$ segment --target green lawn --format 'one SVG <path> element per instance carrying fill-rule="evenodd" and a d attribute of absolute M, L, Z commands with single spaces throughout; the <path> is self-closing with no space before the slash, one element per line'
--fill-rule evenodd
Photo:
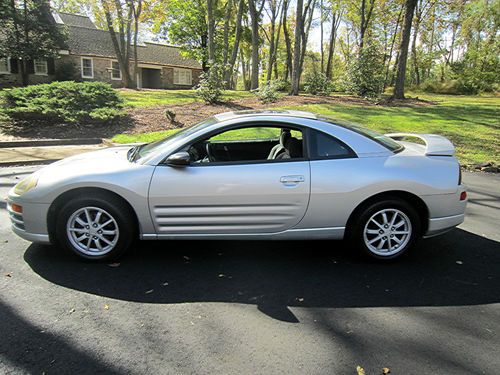
<path fill-rule="evenodd" d="M 438 103 L 434 105 L 403 107 L 396 107 L 365 105 L 357 103 L 346 103 L 301 105 L 287 108 L 308 111 L 322 114 L 359 123 L 367 127 L 383 133 L 392 132 L 432 133 L 439 134 L 447 137 L 455 144 L 460 161 L 465 164 L 479 163 L 492 161 L 500 165 L 500 96 L 457 96 L 422 94 L 418 93 L 419 98 L 432 101 Z M 127 100 L 130 105 L 142 106 L 164 104 L 170 101 L 177 103 L 196 99 L 192 91 L 164 91 L 146 95 L 134 92 L 126 92 Z M 121 134 L 114 137 L 113 141 L 120 143 L 137 142 L 147 142 L 162 138 L 171 133 L 171 130 L 146 134 L 132 135 Z M 238 92 L 230 92 L 229 97 L 243 96 L 252 94 Z M 137 97 L 134 102 L 134 93 Z M 156 104 L 151 102 L 157 100 Z"/>
<path fill-rule="evenodd" d="M 197 96 L 195 90 L 144 90 L 140 91 L 132 90 L 119 90 L 125 100 L 126 106 L 137 108 L 150 107 L 164 105 L 176 105 L 190 103 L 198 101 L 202 101 Z M 223 95 L 223 100 L 241 98 L 251 96 L 254 94 L 243 91 L 228 91 Z"/>

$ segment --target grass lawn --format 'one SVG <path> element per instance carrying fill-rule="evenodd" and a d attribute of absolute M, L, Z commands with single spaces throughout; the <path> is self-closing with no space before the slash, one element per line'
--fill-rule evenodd
<path fill-rule="evenodd" d="M 367 127 L 383 133 L 394 132 L 433 133 L 442 135 L 447 137 L 455 144 L 460 161 L 465 164 L 481 163 L 490 161 L 500 164 L 500 96 L 458 96 L 423 94 L 407 94 L 438 103 L 438 104 L 407 107 L 376 106 L 345 102 L 321 104 L 295 105 L 287 108 L 308 111 L 322 114 L 359 123 Z M 147 92 L 123 91 L 129 106 L 147 106 L 188 103 L 197 100 L 193 91 L 184 90 L 172 91 Z M 139 142 L 148 142 L 163 138 L 175 130 L 168 130 L 144 134 L 121 134 L 114 137 L 113 141 L 120 143 Z M 253 95 L 245 92 L 229 92 L 227 97 L 244 97 Z"/>
<path fill-rule="evenodd" d="M 418 94 L 419 98 L 436 102 L 436 105 L 408 107 L 366 106 L 357 104 L 319 105 L 296 106 L 292 108 L 317 113 L 355 122 L 382 133 L 397 132 L 426 133 L 433 133 L 442 135 L 450 139 L 455 145 L 457 154 L 461 162 L 465 164 L 487 162 L 492 161 L 500 165 L 500 97 L 488 96 L 457 96 Z"/>
<path fill-rule="evenodd" d="M 126 106 L 136 108 L 153 107 L 163 105 L 175 105 L 184 104 L 201 101 L 197 96 L 195 90 L 143 90 L 139 91 L 133 90 L 125 90 L 119 90 L 121 95 L 124 97 Z M 254 95 L 245 91 L 228 91 L 223 95 L 223 100 L 242 98 L 252 96 Z"/>

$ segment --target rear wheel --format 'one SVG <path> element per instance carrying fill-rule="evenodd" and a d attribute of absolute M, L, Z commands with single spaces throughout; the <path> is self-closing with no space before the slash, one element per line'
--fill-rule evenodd
<path fill-rule="evenodd" d="M 114 197 L 77 198 L 66 204 L 59 213 L 56 225 L 56 233 L 58 242 L 65 248 L 79 256 L 88 260 L 99 261 L 107 261 L 116 259 L 124 253 L 132 244 L 135 232 L 135 224 L 131 213 Z"/>
<path fill-rule="evenodd" d="M 391 260 L 399 257 L 408 252 L 415 243 L 420 233 L 420 220 L 418 214 L 414 208 L 405 201 L 398 199 L 388 199 L 380 202 L 373 203 L 366 208 L 360 216 L 354 227 L 352 239 L 359 250 L 365 255 L 380 260 Z"/>

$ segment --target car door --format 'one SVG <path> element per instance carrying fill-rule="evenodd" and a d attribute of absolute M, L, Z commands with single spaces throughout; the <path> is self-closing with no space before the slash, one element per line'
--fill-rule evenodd
<path fill-rule="evenodd" d="M 277 233 L 293 227 L 301 221 L 307 209 L 310 191 L 310 173 L 309 162 L 304 158 L 296 159 L 268 161 L 248 161 L 175 167 L 160 165 L 155 168 L 149 189 L 149 202 L 150 210 L 158 235 L 191 234 L 236 234 Z"/>

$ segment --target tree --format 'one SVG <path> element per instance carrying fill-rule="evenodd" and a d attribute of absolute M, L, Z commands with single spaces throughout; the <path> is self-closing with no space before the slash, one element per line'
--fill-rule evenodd
<path fill-rule="evenodd" d="M 0 56 L 10 56 L 13 64 L 19 64 L 19 71 L 23 85 L 28 85 L 29 73 L 35 59 L 49 59 L 58 56 L 58 51 L 64 48 L 66 37 L 64 29 L 57 26 L 51 15 L 48 2 L 44 0 L 0 0 L 0 9 L 1 13 L 0 22 L 0 29 L 2 30 L 0 34 Z"/>
<path fill-rule="evenodd" d="M 130 65 L 132 34 L 133 4 L 132 0 L 128 0 L 125 4 L 121 3 L 120 0 L 101 0 L 102 7 L 107 25 L 123 79 L 125 87 L 132 88 L 136 87 L 135 79 L 130 72 Z"/>
<path fill-rule="evenodd" d="M 259 31 L 260 19 L 265 2 L 262 0 L 260 4 L 258 4 L 258 0 L 249 0 L 249 10 L 251 21 L 251 37 L 252 43 L 251 62 L 252 60 L 251 69 L 251 89 L 253 90 L 258 88 L 259 84 L 259 50 L 260 42 Z"/>
<path fill-rule="evenodd" d="M 303 26 L 303 0 L 297 0 L 296 13 L 295 41 L 294 44 L 293 59 L 292 82 L 291 95 L 299 95 L 300 72 L 299 68 L 300 64 L 300 57 L 302 36 Z"/>
<path fill-rule="evenodd" d="M 412 25 L 412 21 L 415 8 L 416 4 L 418 0 L 406 0 L 405 10 L 405 14 L 403 26 L 401 43 L 399 51 L 399 58 L 397 68 L 397 73 L 393 97 L 396 99 L 404 99 L 404 89 L 406 74 L 406 70 L 408 51 Z"/>

